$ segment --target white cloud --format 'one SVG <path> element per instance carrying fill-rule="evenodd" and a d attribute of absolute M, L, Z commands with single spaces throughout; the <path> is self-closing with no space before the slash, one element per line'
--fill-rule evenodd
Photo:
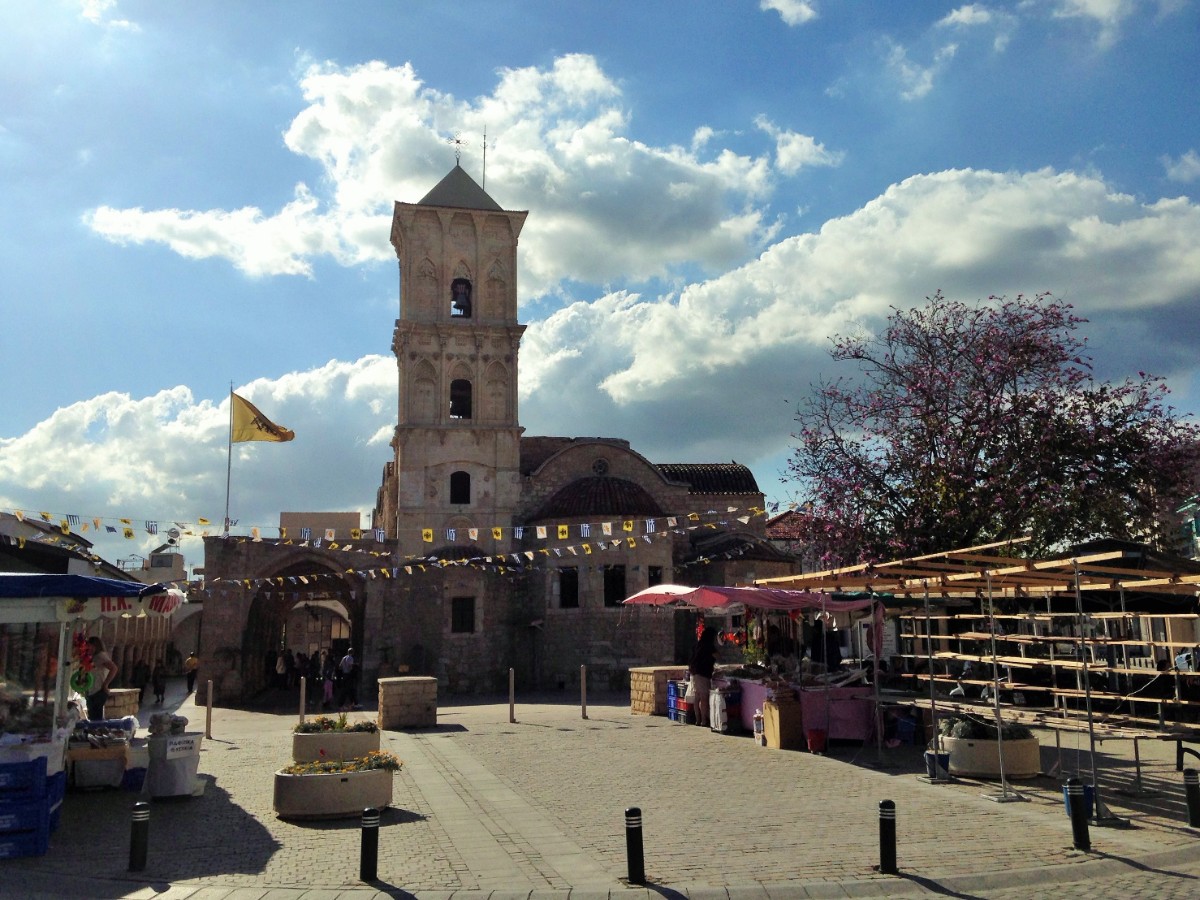
<path fill-rule="evenodd" d="M 1145 3 L 1138 0 L 1057 0 L 1053 10 L 1054 17 L 1066 19 L 1081 19 L 1097 26 L 1097 45 L 1103 48 L 1109 47 L 1118 40 L 1122 26 L 1125 20 L 1138 13 L 1140 8 L 1146 6 L 1157 7 L 1159 15 L 1168 15 L 1182 7 L 1176 0 L 1151 0 Z"/>
<path fill-rule="evenodd" d="M 952 43 L 944 45 L 934 52 L 932 61 L 927 65 L 922 65 L 911 60 L 907 51 L 903 46 L 888 40 L 884 42 L 887 47 L 886 66 L 892 78 L 897 82 L 901 97 L 906 100 L 915 100 L 925 97 L 933 88 L 935 80 L 957 53 L 957 45 Z"/>
<path fill-rule="evenodd" d="M 696 461 L 705 446 L 724 447 L 745 461 L 784 454 L 793 425 L 786 404 L 803 396 L 828 364 L 828 337 L 861 326 L 876 328 L 892 306 L 911 306 L 938 289 L 967 302 L 992 295 L 1054 291 L 1095 322 L 1085 329 L 1105 365 L 1118 368 L 1124 362 L 1155 371 L 1192 364 L 1189 334 L 1137 336 L 1134 326 L 1150 310 L 1189 309 L 1200 287 L 1200 207 L 1177 199 L 1142 205 L 1096 178 L 1047 170 L 1023 174 L 957 170 L 908 178 L 851 215 L 827 222 L 818 232 L 784 239 L 752 262 L 710 281 L 689 285 L 677 294 L 655 298 L 619 293 L 562 310 L 528 327 L 522 357 L 523 417 L 530 428 L 543 419 L 560 425 L 611 422 L 605 433 L 631 437 L 650 457 L 685 456 Z M 1120 336 L 1107 344 L 1103 334 L 1118 321 Z"/>
<path fill-rule="evenodd" d="M 636 450 L 659 462 L 738 460 L 754 467 L 766 492 L 777 495 L 769 469 L 787 456 L 795 404 L 829 368 L 829 336 L 880 325 L 891 306 L 909 307 L 939 288 L 958 300 L 1051 290 L 1093 321 L 1084 328 L 1099 364 L 1113 371 L 1193 372 L 1197 329 L 1193 300 L 1200 292 L 1200 207 L 1185 198 L 1144 203 L 1114 190 L 1099 177 L 1048 170 L 1004 173 L 965 169 L 908 177 L 849 215 L 828 221 L 817 231 L 785 238 L 734 270 L 661 296 L 622 290 L 570 305 L 529 324 L 520 349 L 521 420 L 528 434 L 596 434 L 629 439 Z M 80 515 L 219 522 L 223 511 L 227 416 L 224 400 L 197 399 L 179 386 L 145 399 L 110 393 L 61 409 L 23 435 L 0 440 L 0 508 L 42 508 Z M 292 444 L 236 444 L 233 474 L 233 513 L 242 526 L 274 527 L 280 509 L 371 509 L 395 422 L 397 377 L 394 358 L 372 356 L 237 387 L 271 418 L 297 433 Z M 148 549 L 149 536 L 105 552 L 109 559 Z"/>
<path fill-rule="evenodd" d="M 148 551 L 162 541 L 140 531 L 144 520 L 195 522 L 202 517 L 219 524 L 224 514 L 228 434 L 228 399 L 196 399 L 188 387 L 179 386 L 142 399 L 112 392 L 61 408 L 21 436 L 0 440 L 0 509 L 38 509 L 90 520 L 99 516 L 114 526 L 118 517 L 133 519 L 139 538 L 129 541 L 88 534 L 108 560 Z M 397 376 L 394 358 L 371 356 L 352 362 L 332 362 L 311 371 L 290 374 L 272 381 L 263 379 L 235 388 L 276 422 L 296 431 L 296 440 L 286 444 L 248 443 L 233 446 L 231 515 L 243 526 L 276 527 L 280 510 L 296 507 L 369 511 L 373 505 L 396 417 Z M 190 558 L 199 558 L 198 540 L 184 547 Z"/>
<path fill-rule="evenodd" d="M 802 25 L 817 18 L 818 13 L 815 4 L 806 0 L 760 0 L 760 9 L 766 11 L 772 10 L 778 12 L 785 24 L 792 26 Z"/>
<path fill-rule="evenodd" d="M 1190 183 L 1200 179 L 1200 157 L 1195 150 L 1190 149 L 1175 161 L 1168 157 L 1163 157 L 1162 161 L 1166 170 L 1167 177 L 1173 181 Z"/>
<path fill-rule="evenodd" d="M 117 4 L 117 0 L 79 0 L 80 16 L 95 25 L 107 28 L 120 29 L 132 31 L 140 31 L 139 25 L 129 20 L 114 17 Z"/>
<path fill-rule="evenodd" d="M 935 27 L 965 31 L 969 29 L 990 29 L 994 32 L 993 47 L 997 52 L 1002 52 L 1010 41 L 1018 22 L 1016 17 L 1004 11 L 992 9 L 981 4 L 972 3 L 957 8 L 938 21 Z"/>
<path fill-rule="evenodd" d="M 764 116 L 758 116 L 755 121 L 756 125 L 776 141 L 776 168 L 785 175 L 793 175 L 802 168 L 817 166 L 830 167 L 840 165 L 845 154 L 839 151 L 830 151 L 810 136 L 779 128 Z"/>
<path fill-rule="evenodd" d="M 677 265 L 698 265 L 712 272 L 743 261 L 765 245 L 774 232 L 761 207 L 773 190 L 771 151 L 753 157 L 711 144 L 717 137 L 710 129 L 698 128 L 692 147 L 656 147 L 631 139 L 619 88 L 589 55 L 562 56 L 548 68 L 504 69 L 492 94 L 465 102 L 424 85 L 410 65 L 391 67 L 377 61 L 348 68 L 329 63 L 308 66 L 300 82 L 306 104 L 283 135 L 287 148 L 320 164 L 322 191 L 297 184 L 294 201 L 275 213 L 263 210 L 95 209 L 84 220 L 99 234 L 115 242 L 160 243 L 189 258 L 224 258 L 249 275 L 309 274 L 314 257 L 326 255 L 346 266 L 391 255 L 385 241 L 392 199 L 417 200 L 449 169 L 448 133 L 496 135 L 495 146 L 488 156 L 488 182 L 505 186 L 497 201 L 509 209 L 538 209 L 521 236 L 527 264 L 521 284 L 524 298 L 552 292 L 563 278 L 602 282 L 619 277 L 633 281 L 670 275 Z M 820 160 L 825 148 L 801 135 L 778 130 L 776 152 L 783 173 Z M 480 182 L 475 150 L 468 139 L 462 164 Z"/>

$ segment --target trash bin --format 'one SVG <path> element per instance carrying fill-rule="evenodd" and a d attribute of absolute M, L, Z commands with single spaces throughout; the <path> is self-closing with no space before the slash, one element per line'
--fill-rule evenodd
<path fill-rule="evenodd" d="M 808 748 L 811 753 L 821 753 L 825 751 L 827 734 L 826 731 L 817 729 L 810 729 L 806 732 Z"/>
<path fill-rule="evenodd" d="M 932 750 L 926 750 L 924 754 L 924 758 L 927 771 L 927 776 L 931 779 L 947 779 L 949 776 L 949 760 L 950 756 L 949 752 L 939 752 Z"/>

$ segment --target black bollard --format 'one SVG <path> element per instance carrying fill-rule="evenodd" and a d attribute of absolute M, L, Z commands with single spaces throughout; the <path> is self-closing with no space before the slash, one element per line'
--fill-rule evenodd
<path fill-rule="evenodd" d="M 362 814 L 361 831 L 360 880 L 366 882 L 374 881 L 377 877 L 377 867 L 380 813 L 378 808 L 365 808 Z"/>
<path fill-rule="evenodd" d="M 1072 777 L 1067 779 L 1066 786 L 1068 809 L 1072 825 L 1074 849 L 1086 852 L 1091 850 L 1084 786 L 1078 778 Z"/>
<path fill-rule="evenodd" d="M 896 811 L 894 801 L 888 800 L 879 801 L 879 827 L 880 857 L 879 870 L 881 874 L 897 874 L 896 843 Z"/>
<path fill-rule="evenodd" d="M 132 813 L 131 833 L 129 859 L 129 872 L 140 872 L 145 870 L 147 861 L 150 815 L 150 804 L 144 801 L 134 802 Z"/>
<path fill-rule="evenodd" d="M 1188 816 L 1188 825 L 1193 828 L 1200 827 L 1200 774 L 1194 769 L 1184 769 L 1184 779 Z"/>
<path fill-rule="evenodd" d="M 632 884 L 641 885 L 645 883 L 641 808 L 636 807 L 626 808 L 625 814 L 628 867 L 628 881 Z"/>

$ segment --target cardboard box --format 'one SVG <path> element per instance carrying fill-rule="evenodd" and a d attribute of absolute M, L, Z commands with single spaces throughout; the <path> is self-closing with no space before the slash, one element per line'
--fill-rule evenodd
<path fill-rule="evenodd" d="M 763 703 L 764 734 L 766 747 L 773 749 L 803 749 L 807 746 L 803 730 L 802 709 L 800 702 L 786 700 L 768 700 Z"/>
<path fill-rule="evenodd" d="M 115 745 L 107 747 L 74 748 L 67 751 L 67 759 L 71 772 L 71 783 L 78 788 L 109 787 L 121 787 L 127 765 L 127 745 Z"/>

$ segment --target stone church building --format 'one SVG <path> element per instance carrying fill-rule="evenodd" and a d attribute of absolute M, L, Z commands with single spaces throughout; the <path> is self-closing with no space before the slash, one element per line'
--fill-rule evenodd
<path fill-rule="evenodd" d="M 694 643 L 695 614 L 621 606 L 624 597 L 659 583 L 730 584 L 797 571 L 794 561 L 765 539 L 764 497 L 748 467 L 735 463 L 653 463 L 620 438 L 526 436 L 518 418 L 518 364 L 522 333 L 517 304 L 517 245 L 528 212 L 504 210 L 457 164 L 422 200 L 395 204 L 391 237 L 400 265 L 400 310 L 392 340 L 399 380 L 397 424 L 369 528 L 323 541 L 282 528 L 279 540 L 212 537 L 205 539 L 206 604 L 201 649 L 224 701 L 246 700 L 270 680 L 269 659 L 280 649 L 356 649 L 366 679 L 396 671 L 437 676 L 442 690 L 453 694 L 505 690 L 510 667 L 523 689 L 577 686 L 583 664 L 592 685 L 621 688 L 631 666 L 682 662 Z"/>

